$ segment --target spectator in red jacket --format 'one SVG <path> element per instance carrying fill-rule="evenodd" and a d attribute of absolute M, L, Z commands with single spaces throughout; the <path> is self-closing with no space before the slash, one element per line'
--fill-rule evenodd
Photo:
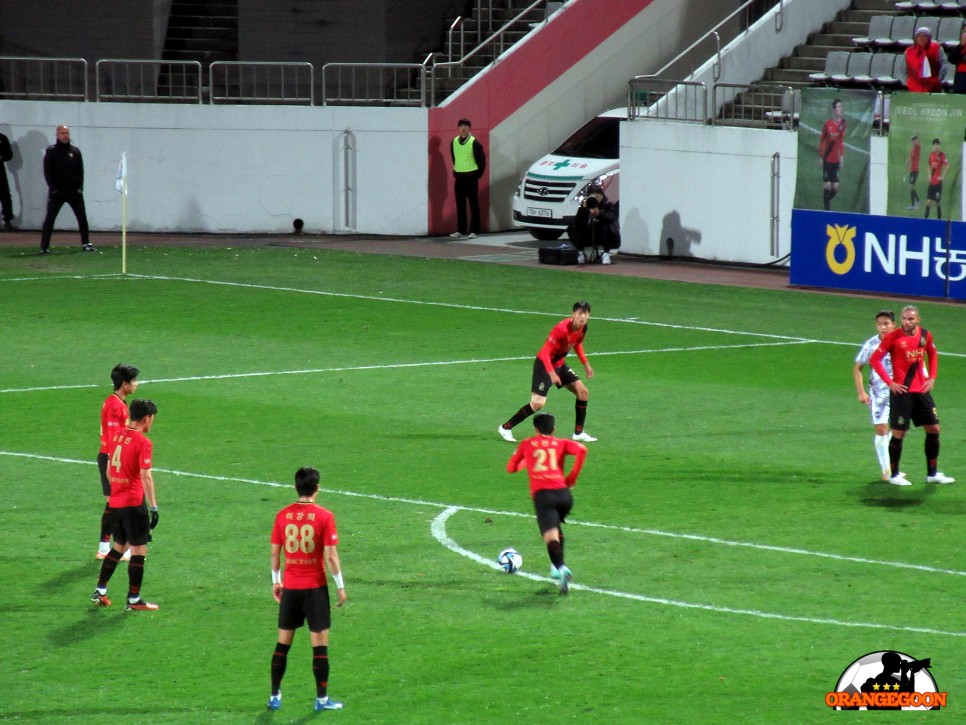
<path fill-rule="evenodd" d="M 909 91 L 927 93 L 942 92 L 942 81 L 941 76 L 946 62 L 946 58 L 941 46 L 936 42 L 932 40 L 932 33 L 928 27 L 920 27 L 916 31 L 914 44 L 906 50 L 905 55 L 907 70 L 907 87 Z"/>

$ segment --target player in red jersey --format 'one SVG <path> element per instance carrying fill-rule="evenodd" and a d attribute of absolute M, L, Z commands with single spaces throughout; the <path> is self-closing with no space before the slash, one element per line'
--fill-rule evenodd
<path fill-rule="evenodd" d="M 316 682 L 315 711 L 343 709 L 343 703 L 329 700 L 327 693 L 329 671 L 328 646 L 331 618 L 326 573 L 326 566 L 337 588 L 337 606 L 341 607 L 347 600 L 337 547 L 338 536 L 333 513 L 315 504 L 320 477 L 317 469 L 304 467 L 295 472 L 295 484 L 298 500 L 277 513 L 271 535 L 271 563 L 274 598 L 279 602 L 278 625 L 278 638 L 271 662 L 271 693 L 267 707 L 273 711 L 281 708 L 281 684 L 287 664 L 287 656 L 296 631 L 307 621 L 313 652 L 313 672 Z M 283 550 L 285 562 L 284 572 L 280 571 Z"/>
<path fill-rule="evenodd" d="M 938 368 L 938 357 L 931 333 L 920 327 L 920 311 L 914 306 L 906 306 L 901 313 L 901 327 L 886 335 L 870 359 L 870 364 L 890 390 L 890 426 L 893 434 L 889 444 L 891 476 L 888 481 L 895 485 L 906 486 L 911 485 L 899 468 L 904 438 L 910 422 L 925 429 L 925 454 L 927 462 L 926 483 L 947 484 L 956 480 L 937 470 L 940 431 L 939 418 L 931 393 L 935 384 Z M 892 363 L 892 375 L 885 367 L 883 359 L 888 353 Z"/>
<path fill-rule="evenodd" d="M 126 609 L 131 610 L 157 610 L 159 605 L 144 601 L 140 595 L 150 532 L 157 526 L 159 518 L 152 471 L 153 444 L 145 435 L 151 430 L 158 409 L 151 400 L 133 400 L 130 407 L 130 419 L 126 427 L 112 435 L 109 468 L 111 491 L 109 504 L 113 511 L 113 547 L 103 560 L 97 585 L 91 597 L 92 601 L 101 606 L 111 606 L 107 594 L 107 588 L 125 549 L 130 547 L 132 553 L 128 567 L 129 583 Z"/>
<path fill-rule="evenodd" d="M 930 179 L 928 184 L 924 213 L 924 218 L 929 218 L 931 206 L 935 205 L 937 212 L 937 220 L 942 218 L 941 200 L 943 180 L 950 166 L 947 156 L 941 149 L 941 140 L 935 137 L 932 141 L 932 151 L 929 156 L 928 162 L 930 173 Z"/>
<path fill-rule="evenodd" d="M 573 441 L 554 437 L 555 423 L 554 416 L 547 414 L 537 414 L 533 420 L 536 436 L 521 441 L 507 463 L 507 471 L 511 474 L 526 468 L 529 476 L 530 495 L 534 505 L 538 526 L 546 546 L 551 563 L 551 577 L 557 580 L 561 594 L 567 594 L 573 577 L 571 570 L 565 564 L 562 526 L 573 505 L 572 488 L 576 483 L 587 454 L 587 447 Z M 574 456 L 574 462 L 569 473 L 564 474 L 564 462 L 568 455 Z"/>
<path fill-rule="evenodd" d="M 113 521 L 109 501 L 111 489 L 107 471 L 111 441 L 114 434 L 127 426 L 128 418 L 127 397 L 137 390 L 139 369 L 131 365 L 118 364 L 110 371 L 114 390 L 105 400 L 102 406 L 100 424 L 100 447 L 97 460 L 103 494 L 105 498 L 105 506 L 101 519 L 100 541 L 96 558 L 101 559 L 106 557 L 111 548 L 110 539 L 113 528 Z M 124 558 L 129 558 L 130 554 L 126 553 Z"/>
<path fill-rule="evenodd" d="M 846 129 L 847 123 L 843 115 L 843 107 L 841 99 L 834 99 L 832 105 L 833 117 L 827 120 L 821 131 L 818 149 L 819 163 L 823 170 L 823 201 L 825 211 L 830 210 L 830 202 L 837 194 L 839 186 L 839 171 L 844 162 Z"/>
<path fill-rule="evenodd" d="M 583 364 L 588 380 L 595 375 L 583 349 L 591 307 L 585 300 L 574 303 L 572 316 L 560 322 L 552 329 L 548 338 L 538 353 L 533 368 L 530 403 L 522 407 L 507 421 L 498 427 L 499 434 L 508 442 L 516 442 L 511 429 L 545 406 L 550 386 L 554 385 L 558 388 L 565 387 L 576 395 L 574 441 L 593 442 L 598 440 L 584 431 L 589 393 L 587 387 L 566 363 L 566 355 L 573 350 Z"/>

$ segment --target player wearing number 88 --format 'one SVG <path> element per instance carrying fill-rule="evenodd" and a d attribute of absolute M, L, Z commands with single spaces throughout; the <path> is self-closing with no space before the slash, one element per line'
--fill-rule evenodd
<path fill-rule="evenodd" d="M 507 463 L 507 472 L 513 473 L 526 469 L 529 476 L 530 494 L 534 504 L 538 526 L 546 546 L 551 563 L 551 576 L 557 581 L 561 594 L 568 594 L 573 572 L 564 563 L 564 540 L 562 526 L 573 505 L 571 488 L 575 485 L 587 454 L 586 447 L 574 441 L 554 437 L 555 419 L 551 414 L 537 414 L 533 420 L 536 436 L 521 441 Z M 568 455 L 574 456 L 574 461 L 569 473 L 564 473 L 564 463 Z"/>
<path fill-rule="evenodd" d="M 315 503 L 320 477 L 317 469 L 304 467 L 295 472 L 295 484 L 298 500 L 277 513 L 271 535 L 271 559 L 273 594 L 279 603 L 277 644 L 271 661 L 271 693 L 268 703 L 268 709 L 276 710 L 281 708 L 281 683 L 287 664 L 287 655 L 297 629 L 307 622 L 313 651 L 313 672 L 316 683 L 315 711 L 341 709 L 343 704 L 328 699 L 327 688 L 329 673 L 328 650 L 328 635 L 331 621 L 329 597 L 326 576 L 326 566 L 337 588 L 337 606 L 342 606 L 347 599 L 337 550 L 338 536 L 333 514 Z M 281 566 L 284 553 L 284 572 Z"/>

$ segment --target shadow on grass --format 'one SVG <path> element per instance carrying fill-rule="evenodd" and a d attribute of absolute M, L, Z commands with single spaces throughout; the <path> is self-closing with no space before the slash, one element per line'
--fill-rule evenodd
<path fill-rule="evenodd" d="M 100 562 L 96 562 L 97 566 L 96 568 L 87 563 L 77 566 L 72 569 L 62 571 L 46 581 L 37 585 L 37 589 L 38 593 L 43 594 L 62 591 L 71 585 L 84 579 L 90 579 L 92 587 L 96 582 L 100 565 Z"/>
<path fill-rule="evenodd" d="M 561 601 L 565 601 L 567 597 L 562 597 L 557 588 L 548 586 L 534 591 L 528 596 L 522 596 L 514 598 L 503 598 L 487 597 L 483 603 L 498 611 L 511 612 L 540 608 L 545 609 L 557 606 Z"/>
<path fill-rule="evenodd" d="M 253 722 L 259 724 L 266 724 L 276 722 L 276 720 L 283 721 L 287 723 L 305 723 L 316 720 L 319 716 L 314 711 L 310 711 L 310 714 L 305 715 L 296 719 L 291 719 L 290 714 L 285 711 L 290 708 L 290 703 L 283 698 L 283 707 L 281 711 L 275 712 L 266 709 L 253 719 Z M 295 707 L 301 708 L 307 706 L 301 701 L 291 706 L 291 710 Z"/>
<path fill-rule="evenodd" d="M 80 616 L 77 620 L 50 631 L 47 636 L 51 645 L 55 647 L 70 647 L 82 642 L 99 636 L 103 633 L 114 632 L 131 619 L 130 614 L 123 611 L 124 607 L 122 598 L 120 608 L 122 616 L 113 616 L 116 612 L 109 612 L 88 602 L 89 609 Z M 117 604 L 110 609 L 118 609 Z"/>
<path fill-rule="evenodd" d="M 935 485 L 915 484 L 910 487 L 898 487 L 882 481 L 876 481 L 868 484 L 860 500 L 864 506 L 895 510 L 905 510 L 919 507 L 926 503 L 936 490 Z"/>

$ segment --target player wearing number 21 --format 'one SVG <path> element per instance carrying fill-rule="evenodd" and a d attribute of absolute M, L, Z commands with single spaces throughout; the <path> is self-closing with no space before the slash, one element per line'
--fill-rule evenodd
<path fill-rule="evenodd" d="M 537 414 L 533 420 L 536 436 L 521 441 L 507 463 L 507 471 L 511 474 L 526 468 L 529 476 L 530 493 L 535 509 L 538 526 L 546 546 L 551 563 L 551 577 L 557 581 L 561 594 L 567 594 L 573 577 L 564 560 L 564 540 L 562 526 L 573 505 L 572 488 L 576 483 L 587 454 L 587 448 L 578 442 L 554 437 L 555 423 L 554 416 L 547 414 Z M 569 454 L 575 458 L 570 472 L 564 474 L 564 461 Z"/>
<path fill-rule="evenodd" d="M 331 619 L 326 573 L 327 568 L 337 588 L 337 606 L 341 607 L 347 599 L 337 548 L 338 536 L 333 513 L 315 504 L 320 478 L 318 470 L 304 466 L 295 473 L 295 484 L 298 500 L 277 513 L 271 535 L 271 566 L 274 597 L 279 604 L 278 617 L 278 638 L 271 662 L 271 693 L 268 703 L 268 709 L 277 710 L 281 707 L 281 683 L 286 669 L 287 657 L 295 633 L 307 620 L 313 652 L 313 673 L 316 683 L 316 697 L 314 707 L 316 711 L 342 709 L 343 705 L 328 698 L 327 691 L 329 673 L 328 644 Z M 280 568 L 284 551 L 284 572 Z"/>

